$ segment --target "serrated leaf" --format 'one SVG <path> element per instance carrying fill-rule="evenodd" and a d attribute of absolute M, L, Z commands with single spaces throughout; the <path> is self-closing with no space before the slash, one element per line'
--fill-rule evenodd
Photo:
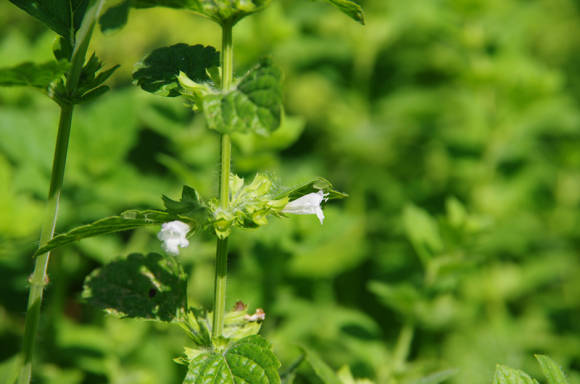
<path fill-rule="evenodd" d="M 82 296 L 90 304 L 103 309 L 109 313 L 117 316 L 158 320 L 169 322 L 178 318 L 185 312 L 187 304 L 186 296 L 187 276 L 176 258 L 153 253 L 145 254 L 131 254 L 127 258 L 110 263 L 92 273 L 86 278 Z"/>
<path fill-rule="evenodd" d="M 14 4 L 42 22 L 54 31 L 65 38 L 70 39 L 74 36 L 74 32 L 79 29 L 90 0 L 9 0 Z"/>
<path fill-rule="evenodd" d="M 548 380 L 548 384 L 569 384 L 562 370 L 559 365 L 554 362 L 549 356 L 543 355 L 535 355 L 535 356 L 541 367 L 542 371 Z"/>
<path fill-rule="evenodd" d="M 103 13 L 99 19 L 99 23 L 102 31 L 105 33 L 111 32 L 117 30 L 121 28 L 127 23 L 129 14 L 130 6 L 130 0 L 126 0 L 118 4 L 109 8 Z"/>
<path fill-rule="evenodd" d="M 342 384 L 342 382 L 338 376 L 322 359 L 317 353 L 311 350 L 301 347 L 305 356 L 306 360 L 310 365 L 313 369 L 316 374 L 324 384 Z"/>
<path fill-rule="evenodd" d="M 70 66 L 69 62 L 64 59 L 59 61 L 54 61 L 38 64 L 27 62 L 14 67 L 4 68 L 0 68 L 0 85 L 5 86 L 30 86 L 47 90 L 52 83 L 60 79 L 68 70 Z"/>
<path fill-rule="evenodd" d="M 280 70 L 272 65 L 271 60 L 262 60 L 259 64 L 246 73 L 231 90 L 221 91 L 198 82 L 190 78 L 194 82 L 187 82 L 186 79 L 180 78 L 180 82 L 185 89 L 184 95 L 193 96 L 193 100 L 204 113 L 208 127 L 222 133 L 245 132 L 251 132 L 266 135 L 277 129 L 280 125 L 282 109 L 281 74 Z"/>
<path fill-rule="evenodd" d="M 272 351 L 269 342 L 257 335 L 246 337 L 235 342 L 226 348 L 223 352 L 215 351 L 201 353 L 190 363 L 184 384 L 198 384 L 211 382 L 213 384 L 255 383 L 266 384 L 279 384 L 280 380 L 278 370 L 280 363 Z"/>
<path fill-rule="evenodd" d="M 140 63 L 137 70 L 133 74 L 133 79 L 141 88 L 148 92 L 162 96 L 173 97 L 180 95 L 180 85 L 177 80 L 177 77 L 181 71 L 186 74 L 189 78 L 197 82 L 201 82 L 209 80 L 206 69 L 219 65 L 219 54 L 213 47 L 198 45 L 190 46 L 182 43 L 167 47 L 160 48 L 155 50 Z"/>
<path fill-rule="evenodd" d="M 151 210 L 132 210 L 121 213 L 121 215 L 104 218 L 96 221 L 92 223 L 75 228 L 66 233 L 56 236 L 43 246 L 38 249 L 34 256 L 50 251 L 55 248 L 60 247 L 85 238 L 133 229 L 146 225 L 165 223 L 177 219 L 175 215 L 163 211 Z"/>
<path fill-rule="evenodd" d="M 364 25 L 365 23 L 365 17 L 364 12 L 361 6 L 355 2 L 351 0 L 325 0 L 333 5 L 354 20 Z"/>
<path fill-rule="evenodd" d="M 493 384 L 538 384 L 538 382 L 522 371 L 505 366 L 501 365 L 497 365 L 494 377 Z"/>
<path fill-rule="evenodd" d="M 213 0 L 133 0 L 134 7 L 145 8 L 160 6 L 179 9 L 187 9 L 209 18 L 221 25 L 228 23 L 232 25 L 243 18 L 248 15 L 263 10 L 272 0 L 231 0 L 225 1 L 221 0 L 217 1 Z"/>
<path fill-rule="evenodd" d="M 329 200 L 338 199 L 342 199 L 348 197 L 348 194 L 343 193 L 333 189 L 333 185 L 327 180 L 323 178 L 319 177 L 307 183 L 302 185 L 285 191 L 278 194 L 276 198 L 288 197 L 289 201 L 295 200 L 310 193 L 314 193 L 322 190 L 323 192 L 328 194 L 327 199 Z"/>
<path fill-rule="evenodd" d="M 192 217 L 196 217 L 203 220 L 207 214 L 207 207 L 205 206 L 196 190 L 188 186 L 183 186 L 182 193 L 180 201 L 176 201 L 162 194 L 162 199 L 168 212 L 178 215 L 184 215 Z"/>
<path fill-rule="evenodd" d="M 70 96 L 63 82 L 59 82 L 56 86 L 51 89 L 50 96 L 58 101 L 66 101 L 67 103 L 76 104 L 89 100 L 106 92 L 110 88 L 102 85 L 114 72 L 120 65 L 114 66 L 102 71 L 102 62 L 93 54 L 82 68 L 74 94 Z"/>
<path fill-rule="evenodd" d="M 193 341 L 198 348 L 208 348 L 212 345 L 210 332 L 211 326 L 210 320 L 204 310 L 189 308 L 182 320 L 179 324 Z M 186 351 L 186 355 L 191 358 L 187 361 L 190 362 L 194 353 L 196 357 L 199 353 L 199 349 L 188 348 Z"/>

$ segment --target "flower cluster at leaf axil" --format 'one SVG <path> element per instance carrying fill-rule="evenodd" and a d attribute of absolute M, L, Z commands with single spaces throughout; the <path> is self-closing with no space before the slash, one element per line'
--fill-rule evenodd
<path fill-rule="evenodd" d="M 236 175 L 230 175 L 229 192 L 229 204 L 223 207 L 216 198 L 206 203 L 199 196 L 196 191 L 189 187 L 184 187 L 181 201 L 174 201 L 164 196 L 164 200 L 167 210 L 176 214 L 192 223 L 196 222 L 199 226 L 212 228 L 219 238 L 227 238 L 231 233 L 232 227 L 249 228 L 254 228 L 267 224 L 269 215 L 281 217 L 287 214 L 316 215 L 322 225 L 325 217 L 321 205 L 328 200 L 331 193 L 335 197 L 344 197 L 345 195 L 333 190 L 330 183 L 323 179 L 319 179 L 300 188 L 282 193 L 274 194 L 272 181 L 266 176 L 262 174 L 257 174 L 249 185 L 245 185 L 244 179 Z M 168 223 L 164 223 L 158 237 L 163 243 L 163 249 L 167 252 L 174 255 L 178 254 L 179 248 L 183 248 L 189 245 L 186 235 L 191 232 L 190 226 L 182 221 L 177 220 Z M 205 223 L 198 223 L 199 219 Z"/>

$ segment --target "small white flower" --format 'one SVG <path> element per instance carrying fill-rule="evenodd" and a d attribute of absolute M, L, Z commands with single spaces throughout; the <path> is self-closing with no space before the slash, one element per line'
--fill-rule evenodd
<path fill-rule="evenodd" d="M 317 192 L 310 193 L 290 202 L 286 205 L 282 211 L 283 213 L 300 214 L 315 214 L 318 218 L 321 224 L 323 224 L 324 216 L 323 212 L 320 206 L 321 202 L 327 200 L 328 193 L 324 193 L 321 189 Z"/>
<path fill-rule="evenodd" d="M 169 222 L 162 224 L 162 230 L 157 234 L 158 239 L 163 242 L 162 247 L 167 253 L 174 255 L 179 255 L 179 247 L 184 248 L 188 246 L 190 242 L 185 238 L 190 228 L 187 224 L 177 220 L 175 221 Z"/>
<path fill-rule="evenodd" d="M 250 315 L 246 314 L 244 317 L 245 320 L 251 322 L 264 321 L 266 316 L 266 315 L 263 309 L 261 308 L 257 308 L 254 314 Z"/>

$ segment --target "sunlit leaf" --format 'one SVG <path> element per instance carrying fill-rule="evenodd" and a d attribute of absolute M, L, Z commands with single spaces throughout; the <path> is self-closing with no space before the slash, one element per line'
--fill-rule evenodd
<path fill-rule="evenodd" d="M 329 200 L 336 199 L 340 199 L 348 197 L 348 195 L 342 192 L 333 189 L 333 185 L 327 180 L 319 177 L 314 180 L 302 185 L 285 191 L 276 196 L 278 198 L 287 197 L 291 201 L 297 199 L 310 193 L 314 193 L 321 190 L 329 195 L 325 197 Z"/>
<path fill-rule="evenodd" d="M 549 356 L 543 355 L 535 355 L 541 367 L 542 371 L 548 380 L 548 384 L 569 384 L 562 370 L 559 365 L 554 362 Z"/>
<path fill-rule="evenodd" d="M 40 64 L 30 63 L 24 63 L 14 67 L 4 68 L 0 68 L 0 85 L 5 86 L 30 86 L 47 90 L 52 83 L 58 80 L 67 72 L 70 65 L 65 59 L 60 61 L 53 61 Z"/>
<path fill-rule="evenodd" d="M 268 60 L 262 60 L 259 64 L 249 71 L 234 85 L 232 89 L 223 91 L 206 84 L 202 84 L 188 76 L 180 75 L 179 80 L 184 90 L 184 94 L 191 97 L 196 105 L 203 111 L 208 127 L 222 133 L 245 132 L 251 132 L 266 135 L 278 128 L 280 124 L 282 109 L 281 76 L 280 70 Z"/>
<path fill-rule="evenodd" d="M 163 211 L 151 210 L 146 210 L 142 211 L 136 210 L 131 210 L 122 213 L 120 216 L 114 216 L 101 219 L 89 224 L 78 227 L 66 233 L 56 236 L 42 247 L 38 249 L 35 256 L 49 251 L 55 248 L 60 247 L 85 238 L 139 228 L 144 225 L 159 224 L 174 220 L 176 216 Z"/>
<path fill-rule="evenodd" d="M 538 382 L 522 371 L 505 366 L 501 365 L 497 365 L 494 377 L 493 384 L 538 384 Z"/>
<path fill-rule="evenodd" d="M 361 6 L 355 2 L 351 0 L 325 0 L 330 3 L 347 15 L 356 21 L 364 25 L 365 23 L 365 17 L 364 12 Z"/>
<path fill-rule="evenodd" d="M 228 23 L 234 24 L 245 16 L 262 10 L 269 4 L 271 0 L 230 0 L 226 1 L 204 0 L 133 0 L 132 3 L 139 8 L 144 8 L 160 6 L 179 9 L 186 9 L 198 13 L 211 19 L 222 25 Z"/>
<path fill-rule="evenodd" d="M 198 384 L 210 382 L 216 384 L 251 383 L 274 384 L 281 383 L 278 371 L 280 363 L 273 353 L 269 342 L 257 335 L 253 335 L 239 340 L 227 347 L 222 351 L 212 351 L 199 354 L 190 363 L 184 384 Z"/>

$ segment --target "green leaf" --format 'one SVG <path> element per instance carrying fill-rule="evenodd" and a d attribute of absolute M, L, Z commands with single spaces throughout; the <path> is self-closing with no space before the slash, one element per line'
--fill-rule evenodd
<path fill-rule="evenodd" d="M 311 350 L 301 347 L 305 356 L 306 360 L 311 366 L 316 374 L 321 380 L 325 384 L 342 384 L 342 382 L 338 376 L 321 358 L 317 353 Z"/>
<path fill-rule="evenodd" d="M 501 365 L 497 365 L 494 377 L 493 384 L 538 384 L 538 382 L 522 371 L 505 366 Z"/>
<path fill-rule="evenodd" d="M 314 180 L 295 188 L 289 189 L 279 194 L 278 194 L 276 198 L 280 198 L 287 197 L 290 201 L 295 200 L 310 193 L 314 193 L 321 190 L 325 193 L 328 193 L 327 200 L 342 199 L 348 197 L 348 194 L 343 193 L 333 189 L 333 185 L 327 180 L 323 178 L 319 177 Z"/>
<path fill-rule="evenodd" d="M 230 341 L 234 341 L 253 335 L 257 335 L 261 328 L 262 320 L 252 321 L 248 320 L 248 315 L 247 306 L 240 302 L 238 302 L 232 311 L 227 312 L 224 318 L 224 325 L 223 336 Z M 238 304 L 240 308 L 237 308 Z"/>
<path fill-rule="evenodd" d="M 14 67 L 4 68 L 0 68 L 0 85 L 5 86 L 30 86 L 47 90 L 55 82 L 62 78 L 68 70 L 71 64 L 64 60 L 59 61 L 54 61 L 38 64 L 27 62 Z"/>
<path fill-rule="evenodd" d="M 150 253 L 146 255 L 136 253 L 128 256 L 127 258 L 110 263 L 92 273 L 86 278 L 82 296 L 90 304 L 103 309 L 109 313 L 117 316 L 158 320 L 169 322 L 181 317 L 185 312 L 187 304 L 186 296 L 187 282 L 187 277 L 177 259 L 171 256 L 164 256 L 154 253 Z"/>
<path fill-rule="evenodd" d="M 36 251 L 35 256 L 49 251 L 53 249 L 82 239 L 99 235 L 134 229 L 145 225 L 165 223 L 176 219 L 175 215 L 163 211 L 151 210 L 131 210 L 122 213 L 120 216 L 114 216 L 101 219 L 89 224 L 75 228 L 68 232 L 55 237 Z"/>
<path fill-rule="evenodd" d="M 204 113 L 208 127 L 222 133 L 243 132 L 252 132 L 264 135 L 268 135 L 280 126 L 282 107 L 281 74 L 280 70 L 272 65 L 270 60 L 265 59 L 245 74 L 231 90 L 222 91 L 198 82 L 188 75 L 179 77 L 180 83 L 184 89 L 184 95 L 191 96 L 194 102 Z"/>
<path fill-rule="evenodd" d="M 187 9 L 209 18 L 221 25 L 228 23 L 233 24 L 250 14 L 260 11 L 266 7 L 272 0 L 228 0 L 226 1 L 220 0 L 133 0 L 134 7 L 145 8 L 159 6 L 181 9 Z"/>
<path fill-rule="evenodd" d="M 544 374 L 548 380 L 548 384 L 569 384 L 562 370 L 559 365 L 554 362 L 551 358 L 545 355 L 535 355 L 535 356 L 539 363 Z"/>
<path fill-rule="evenodd" d="M 141 88 L 148 92 L 162 96 L 173 97 L 180 95 L 180 85 L 177 80 L 177 77 L 181 71 L 186 74 L 189 78 L 195 81 L 200 82 L 209 80 L 206 70 L 212 67 L 219 65 L 219 53 L 212 47 L 199 45 L 191 46 L 182 43 L 167 47 L 160 48 L 155 50 L 140 63 L 137 70 L 133 74 L 133 79 Z"/>
<path fill-rule="evenodd" d="M 425 264 L 430 260 L 434 253 L 440 252 L 443 248 L 443 244 L 438 225 L 436 220 L 431 217 L 427 211 L 413 205 L 407 205 L 403 211 L 403 222 L 406 234 L 422 262 Z"/>
<path fill-rule="evenodd" d="M 67 39 L 72 39 L 74 33 L 79 29 L 90 1 L 88 0 L 9 0 L 14 4 L 42 22 L 57 33 Z"/>
<path fill-rule="evenodd" d="M 105 86 L 101 86 L 114 72 L 119 66 L 119 65 L 114 66 L 105 70 L 102 70 L 102 62 L 93 54 L 89 59 L 82 69 L 76 93 L 71 101 L 71 102 L 76 103 L 84 102 L 91 98 L 101 94 L 102 94 L 109 89 Z"/>
<path fill-rule="evenodd" d="M 186 314 L 179 324 L 193 341 L 198 348 L 208 348 L 212 346 L 210 331 L 211 327 L 211 322 L 205 311 L 193 308 L 189 308 Z M 189 351 L 193 351 L 193 349 L 189 349 Z"/>
<path fill-rule="evenodd" d="M 388 284 L 378 281 L 372 281 L 368 283 L 368 289 L 377 296 L 382 303 L 388 307 L 393 309 L 404 316 L 408 319 L 415 321 L 417 317 L 417 311 L 418 307 L 423 300 L 422 296 L 418 289 L 410 283 Z"/>
<path fill-rule="evenodd" d="M 456 374 L 457 374 L 458 370 L 456 369 L 448 369 L 438 372 L 437 372 L 422 378 L 415 381 L 411 384 L 439 384 L 447 380 Z"/>
<path fill-rule="evenodd" d="M 207 216 L 207 207 L 205 206 L 196 190 L 188 186 L 183 186 L 182 193 L 180 201 L 176 201 L 164 195 L 162 197 L 166 210 L 170 213 L 177 215 L 183 215 L 196 218 L 203 222 Z"/>
<path fill-rule="evenodd" d="M 355 2 L 351 0 L 325 0 L 330 3 L 347 15 L 356 21 L 364 25 L 365 23 L 365 17 L 364 12 L 360 5 Z"/>
<path fill-rule="evenodd" d="M 272 351 L 269 342 L 257 335 L 246 337 L 235 342 L 221 351 L 215 350 L 199 354 L 190 363 L 184 384 L 198 384 L 211 382 L 213 384 L 255 383 L 268 384 L 276 384 L 281 382 L 277 369 L 280 367 L 280 363 Z"/>
<path fill-rule="evenodd" d="M 129 14 L 130 6 L 130 0 L 125 0 L 120 3 L 109 8 L 103 13 L 99 20 L 100 26 L 103 33 L 111 32 L 117 30 L 121 28 L 127 23 Z"/>

